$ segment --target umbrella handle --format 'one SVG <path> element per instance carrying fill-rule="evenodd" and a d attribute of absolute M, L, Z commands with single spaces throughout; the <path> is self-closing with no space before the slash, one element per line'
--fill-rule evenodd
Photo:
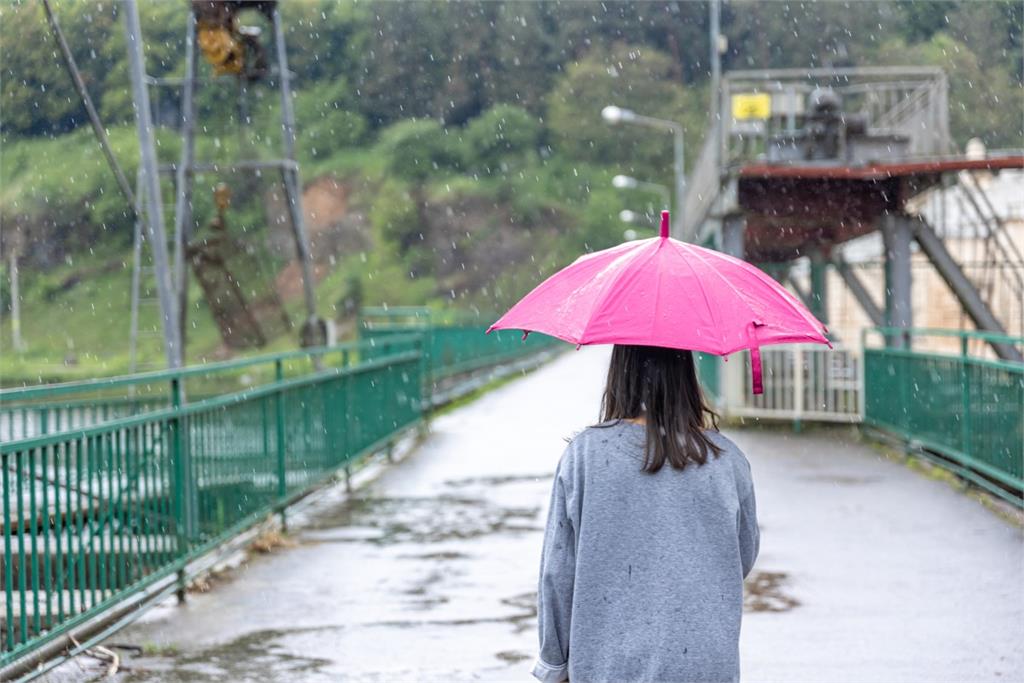
<path fill-rule="evenodd" d="M 753 394 L 758 395 L 763 394 L 763 384 L 762 361 L 759 347 L 755 346 L 750 349 L 751 359 L 752 383 L 752 390 Z"/>

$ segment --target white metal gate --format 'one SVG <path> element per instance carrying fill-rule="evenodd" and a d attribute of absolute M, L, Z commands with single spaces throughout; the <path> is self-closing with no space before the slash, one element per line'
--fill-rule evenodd
<path fill-rule="evenodd" d="M 723 397 L 719 408 L 728 416 L 859 423 L 863 416 L 863 364 L 859 351 L 837 346 L 833 349 L 803 345 L 788 345 L 761 348 L 764 378 L 764 394 L 754 395 L 751 391 L 751 376 L 748 352 L 734 354 L 723 366 Z"/>

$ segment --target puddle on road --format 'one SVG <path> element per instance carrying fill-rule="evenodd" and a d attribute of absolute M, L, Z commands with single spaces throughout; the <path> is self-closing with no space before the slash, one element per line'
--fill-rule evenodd
<path fill-rule="evenodd" d="M 429 497 L 369 497 L 355 498 L 331 511 L 327 511 L 310 525 L 309 530 L 303 534 L 309 542 L 354 542 L 386 545 L 402 543 L 419 544 L 471 539 L 491 534 L 542 531 L 536 522 L 540 507 L 503 507 L 482 498 L 448 495 Z"/>
<path fill-rule="evenodd" d="M 829 483 L 843 485 L 858 485 L 875 483 L 881 481 L 882 477 L 873 476 L 835 475 L 823 474 L 809 475 L 798 477 L 804 481 L 808 481 Z"/>
<path fill-rule="evenodd" d="M 744 612 L 786 612 L 800 605 L 799 601 L 786 592 L 788 581 L 788 574 L 784 572 L 778 572 L 763 571 L 753 573 L 746 579 L 744 587 Z"/>
<path fill-rule="evenodd" d="M 158 657 L 144 657 L 127 662 L 128 669 L 121 681 L 159 681 L 171 683 L 258 680 L 269 671 L 298 681 L 318 672 L 321 668 L 334 663 L 328 659 L 298 656 L 273 641 L 285 636 L 306 632 L 313 629 L 265 630 L 252 632 L 232 641 L 192 653 Z"/>
<path fill-rule="evenodd" d="M 508 664 L 515 664 L 532 658 L 532 655 L 515 651 L 504 651 L 494 654 L 498 659 Z"/>
<path fill-rule="evenodd" d="M 551 478 L 551 474 L 538 474 L 534 475 L 512 475 L 480 477 L 444 481 L 444 486 L 455 487 L 478 486 L 489 487 L 526 482 L 535 483 L 543 481 L 547 481 Z"/>
<path fill-rule="evenodd" d="M 443 551 L 431 553 L 417 554 L 400 555 L 399 559 L 427 560 L 444 561 L 449 561 L 463 559 L 467 559 L 472 556 L 464 553 L 452 551 Z"/>

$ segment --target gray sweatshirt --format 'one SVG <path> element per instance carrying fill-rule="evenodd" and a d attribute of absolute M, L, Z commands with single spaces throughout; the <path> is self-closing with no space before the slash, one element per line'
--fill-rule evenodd
<path fill-rule="evenodd" d="M 739 638 L 743 599 L 743 581 L 757 558 L 759 539 L 750 466 L 742 452 L 731 441 L 715 431 L 707 434 L 724 451 L 704 465 L 677 470 L 666 464 L 656 475 L 641 471 L 646 428 L 629 422 L 613 422 L 586 429 L 572 440 L 559 463 L 554 481 L 542 555 L 538 599 L 540 654 L 532 674 L 545 683 L 570 679 L 574 683 L 654 681 L 737 681 L 739 677 Z"/>

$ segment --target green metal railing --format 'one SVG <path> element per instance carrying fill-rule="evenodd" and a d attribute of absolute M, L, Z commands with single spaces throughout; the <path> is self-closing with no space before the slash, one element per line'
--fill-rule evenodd
<path fill-rule="evenodd" d="M 720 378 L 722 358 L 712 354 L 697 352 L 694 356 L 701 387 L 706 399 L 710 405 L 714 406 L 718 405 L 721 394 Z"/>
<path fill-rule="evenodd" d="M 418 307 L 399 307 L 395 308 L 368 308 L 361 311 L 358 326 L 360 338 L 368 341 L 385 340 L 393 336 L 418 332 L 424 335 L 425 382 L 431 390 L 448 378 L 482 368 L 510 361 L 562 343 L 557 339 L 533 332 L 524 340 L 521 332 L 504 330 L 484 334 L 490 323 L 497 318 L 478 314 L 440 312 Z"/>
<path fill-rule="evenodd" d="M 551 344 L 550 339 L 521 343 L 519 335 L 483 336 L 481 326 L 435 316 L 424 326 L 393 318 L 372 329 L 359 342 L 158 372 L 0 391 L 0 475 L 3 555 L 0 573 L 0 668 L 22 658 L 121 602 L 178 573 L 199 556 L 299 496 L 347 464 L 384 446 L 421 421 L 430 404 L 425 393 L 436 379 L 509 360 Z"/>
<path fill-rule="evenodd" d="M 878 328 L 866 331 L 864 350 L 865 376 L 865 424 L 892 432 L 922 448 L 942 455 L 957 473 L 997 495 L 1018 505 L 1024 505 L 1024 371 L 1023 364 L 977 357 L 970 352 L 971 342 L 990 341 L 1019 345 L 1024 344 L 1024 338 L 984 333 L 946 330 Z M 913 340 L 923 337 L 953 337 L 959 339 L 960 355 L 929 353 L 913 350 Z M 870 336 L 903 340 L 902 348 L 869 348 Z"/>

